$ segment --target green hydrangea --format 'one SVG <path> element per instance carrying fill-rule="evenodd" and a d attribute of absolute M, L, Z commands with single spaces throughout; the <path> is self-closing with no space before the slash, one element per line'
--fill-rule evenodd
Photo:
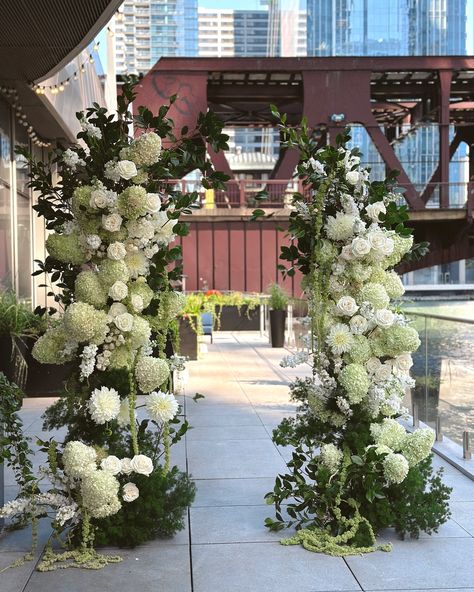
<path fill-rule="evenodd" d="M 49 235 L 46 241 L 46 248 L 51 257 L 64 263 L 68 263 L 74 265 L 81 265 L 87 261 L 87 250 L 82 246 L 77 233 L 74 232 L 68 235 L 54 233 Z"/>
<path fill-rule="evenodd" d="M 359 303 L 365 302 L 369 302 L 375 309 L 380 309 L 387 308 L 389 304 L 390 299 L 385 289 L 382 284 L 377 283 L 369 282 L 363 286 L 360 291 L 357 299 Z"/>
<path fill-rule="evenodd" d="M 118 231 L 112 232 L 106 230 L 101 228 L 98 233 L 101 239 L 107 243 L 120 242 L 124 242 L 128 237 L 128 233 L 126 227 L 121 227 Z"/>
<path fill-rule="evenodd" d="M 370 342 L 365 336 L 361 335 L 355 335 L 353 339 L 353 344 L 350 350 L 347 355 L 350 362 L 358 364 L 363 364 L 372 356 L 372 352 Z"/>
<path fill-rule="evenodd" d="M 111 355 L 109 359 L 109 364 L 108 368 L 111 369 L 129 368 L 132 361 L 132 354 L 129 348 L 125 345 L 121 345 L 114 348 Z"/>
<path fill-rule="evenodd" d="M 366 397 L 370 384 L 370 379 L 366 370 L 361 364 L 356 363 L 352 363 L 345 366 L 338 375 L 339 384 L 343 387 L 346 392 L 348 400 L 354 404 L 359 403 Z"/>
<path fill-rule="evenodd" d="M 99 309 L 104 308 L 107 301 L 107 294 L 103 288 L 99 280 L 98 274 L 93 271 L 90 270 L 79 273 L 75 282 L 75 288 L 74 292 L 76 301 L 80 301 L 85 302 Z"/>
<path fill-rule="evenodd" d="M 395 451 L 400 451 L 406 439 L 407 435 L 405 430 L 402 425 L 398 423 L 395 419 L 386 418 L 380 423 L 374 423 L 370 425 L 370 431 L 376 445 L 379 446 L 386 446 Z"/>
<path fill-rule="evenodd" d="M 384 259 L 383 264 L 384 268 L 393 267 L 399 263 L 405 255 L 409 252 L 413 245 L 413 236 L 407 237 L 402 237 L 396 233 L 392 238 L 394 242 L 394 249 L 391 255 Z"/>
<path fill-rule="evenodd" d="M 407 326 L 394 325 L 382 331 L 383 337 L 383 344 L 384 354 L 391 357 L 394 357 L 403 353 L 410 353 L 417 350 L 421 343 L 417 332 L 414 328 Z"/>
<path fill-rule="evenodd" d="M 137 175 L 130 180 L 135 184 L 140 185 L 145 184 L 148 180 L 148 175 L 145 171 L 141 170 L 139 170 Z"/>
<path fill-rule="evenodd" d="M 76 188 L 73 193 L 71 203 L 71 207 L 72 211 L 76 218 L 84 214 L 86 211 L 89 212 L 91 211 L 90 203 L 93 187 L 87 185 Z"/>
<path fill-rule="evenodd" d="M 149 356 L 144 356 L 139 359 L 135 368 L 135 374 L 140 390 L 144 393 L 148 393 L 158 388 L 168 379 L 170 372 L 169 367 L 166 360 Z"/>
<path fill-rule="evenodd" d="M 384 335 L 382 330 L 378 329 L 373 332 L 370 338 L 370 345 L 373 356 L 378 358 L 386 356 L 385 351 Z"/>
<path fill-rule="evenodd" d="M 351 279 L 359 283 L 366 281 L 371 277 L 372 271 L 372 267 L 369 265 L 361 263 L 357 261 L 353 261 L 349 267 Z"/>
<path fill-rule="evenodd" d="M 390 298 L 400 298 L 405 292 L 405 288 L 399 275 L 395 271 L 392 270 L 386 273 L 384 285 L 387 292 Z"/>
<path fill-rule="evenodd" d="M 148 343 L 151 335 L 151 329 L 148 321 L 143 318 L 138 316 L 134 316 L 134 320 L 132 330 L 128 333 L 127 338 L 127 342 L 132 350 L 136 350 Z"/>
<path fill-rule="evenodd" d="M 32 352 L 33 357 L 39 362 L 43 364 L 55 364 L 59 365 L 74 359 L 75 354 L 75 350 L 68 347 L 70 339 L 62 326 L 58 326 L 50 329 L 35 342 Z"/>
<path fill-rule="evenodd" d="M 82 302 L 75 302 L 66 309 L 63 319 L 64 327 L 67 333 L 77 342 L 87 342 L 99 345 L 104 342 L 108 329 L 108 316 L 104 311 L 98 310 L 89 304 Z"/>
<path fill-rule="evenodd" d="M 151 302 L 154 296 L 154 292 L 148 285 L 145 281 L 141 281 L 142 277 L 137 280 L 129 284 L 129 295 L 126 301 L 127 305 L 130 303 L 130 299 L 133 295 L 137 295 L 141 297 L 143 301 L 143 308 L 147 308 Z"/>
<path fill-rule="evenodd" d="M 416 465 L 430 455 L 435 438 L 435 432 L 427 427 L 426 429 L 420 429 L 410 434 L 408 434 L 405 440 L 401 451 L 407 459 L 410 466 L 411 467 Z"/>
<path fill-rule="evenodd" d="M 409 467 L 408 461 L 402 454 L 390 453 L 382 460 L 384 475 L 389 484 L 398 484 L 403 482 L 408 475 Z"/>
<path fill-rule="evenodd" d="M 124 218 L 131 219 L 136 219 L 147 214 L 147 193 L 144 187 L 138 186 L 131 186 L 126 189 L 119 195 L 117 205 L 118 211 Z"/>
<path fill-rule="evenodd" d="M 320 459 L 324 467 L 328 469 L 331 474 L 333 474 L 337 472 L 341 464 L 343 457 L 343 453 L 336 445 L 329 443 L 331 444 L 323 444 L 321 447 Z"/>
<path fill-rule="evenodd" d="M 162 143 L 160 136 L 154 132 L 148 132 L 143 134 L 136 139 L 126 148 L 122 150 L 120 154 L 121 158 L 125 158 L 130 160 L 135 163 L 137 167 L 144 166 L 150 166 L 158 162 L 161 153 Z"/>
<path fill-rule="evenodd" d="M 102 470 L 96 470 L 85 475 L 81 483 L 81 491 L 82 505 L 89 513 L 93 518 L 104 518 L 108 516 L 116 514 L 121 508 L 121 503 L 118 497 L 120 485 L 117 479 L 112 473 Z"/>
<path fill-rule="evenodd" d="M 111 286 L 117 281 L 127 282 L 129 278 L 129 272 L 126 263 L 122 260 L 115 261 L 117 260 L 104 259 L 100 264 L 98 274 L 99 280 L 104 289 L 108 292 Z"/>

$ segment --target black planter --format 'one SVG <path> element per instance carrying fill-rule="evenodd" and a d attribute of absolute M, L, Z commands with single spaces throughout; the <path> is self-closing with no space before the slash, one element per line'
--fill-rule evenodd
<path fill-rule="evenodd" d="M 260 328 L 260 306 L 248 311 L 248 307 L 244 305 L 240 309 L 236 306 L 223 306 L 220 315 L 220 325 L 217 330 L 224 331 L 258 331 Z"/>
<path fill-rule="evenodd" d="M 188 319 L 184 318 L 181 318 L 179 324 L 180 348 L 180 355 L 186 356 L 191 360 L 198 360 L 198 344 L 197 335 L 194 330 Z"/>
<path fill-rule="evenodd" d="M 0 337 L 0 372 L 3 372 L 8 380 L 11 382 L 16 382 L 15 356 L 13 354 L 12 336 L 8 334 L 2 334 Z M 24 340 L 19 338 L 13 337 L 19 350 L 27 362 L 27 346 Z"/>
<path fill-rule="evenodd" d="M 284 346 L 285 334 L 285 328 L 286 314 L 287 314 L 285 310 L 270 310 L 270 320 L 271 342 L 273 348 L 281 348 Z"/>

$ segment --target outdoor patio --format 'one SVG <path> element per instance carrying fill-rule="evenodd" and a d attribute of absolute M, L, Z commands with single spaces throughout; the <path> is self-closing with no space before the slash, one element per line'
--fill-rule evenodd
<path fill-rule="evenodd" d="M 100 571 L 68 570 L 43 574 L 34 571 L 34 561 L 1 574 L 0 592 L 79 592 L 138 589 L 142 592 L 296 592 L 380 590 L 474 590 L 474 483 L 450 465 L 446 465 L 445 482 L 454 488 L 451 505 L 453 517 L 435 536 L 401 542 L 392 532 L 383 533 L 383 541 L 394 541 L 393 551 L 343 559 L 310 553 L 299 547 L 284 547 L 279 544 L 282 533 L 270 533 L 264 526 L 264 518 L 272 515 L 272 508 L 265 505 L 263 495 L 272 489 L 276 473 L 283 471 L 290 452 L 275 446 L 271 440 L 272 430 L 283 417 L 294 412 L 294 405 L 289 401 L 288 383 L 298 370 L 280 368 L 278 362 L 286 351 L 272 348 L 256 333 L 219 333 L 200 361 L 189 363 L 190 379 L 184 399 L 184 410 L 192 427 L 184 441 L 174 447 L 174 462 L 189 471 L 197 483 L 197 498 L 188 513 L 186 529 L 171 540 L 155 541 L 136 549 L 120 551 L 124 561 Z M 30 532 L 26 531 L 3 534 L 0 540 L 0 569 L 18 559 L 30 546 Z M 26 399 L 22 414 L 27 434 L 42 437 L 40 414 L 53 399 Z M 13 475 L 6 471 L 6 497 L 11 500 L 15 494 Z M 43 520 L 40 530 L 40 544 L 44 545 L 49 535 L 48 521 Z M 191 399 L 197 391 L 206 397 L 196 402 Z M 38 455 L 35 459 L 35 468 L 42 462 Z M 444 464 L 436 457 L 435 466 Z"/>

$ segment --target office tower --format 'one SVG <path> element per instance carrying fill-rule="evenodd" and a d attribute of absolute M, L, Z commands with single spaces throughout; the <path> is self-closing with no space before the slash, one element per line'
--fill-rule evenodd
<path fill-rule="evenodd" d="M 121 9 L 121 19 L 117 19 L 116 26 L 116 50 L 117 74 L 132 73 L 146 73 L 162 56 L 198 56 L 198 13 L 197 0 L 126 0 Z"/>

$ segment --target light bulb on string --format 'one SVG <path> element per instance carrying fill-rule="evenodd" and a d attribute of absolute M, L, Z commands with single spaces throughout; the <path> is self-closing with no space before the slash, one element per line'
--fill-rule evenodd
<path fill-rule="evenodd" d="M 94 59 L 91 53 L 89 57 L 89 61 L 92 65 L 94 63 Z"/>
<path fill-rule="evenodd" d="M 61 83 L 58 88 L 59 92 L 63 92 L 65 89 L 64 84 Z"/>

